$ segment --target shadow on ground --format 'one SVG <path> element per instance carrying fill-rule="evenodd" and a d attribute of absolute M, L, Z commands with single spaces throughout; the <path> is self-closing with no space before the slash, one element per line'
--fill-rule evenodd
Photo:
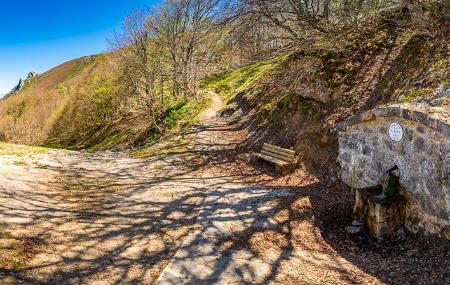
<path fill-rule="evenodd" d="M 185 151 L 174 152 L 147 160 L 131 159 L 125 155 L 112 153 L 91 154 L 50 152 L 41 156 L 45 167 L 21 166 L 5 166 L 1 168 L 0 205 L 0 231 L 9 233 L 7 238 L 0 237 L 1 244 L 26 237 L 35 239 L 37 247 L 22 268 L 0 263 L 0 280 L 5 284 L 151 284 L 159 277 L 158 284 L 251 284 L 445 284 L 448 280 L 450 255 L 440 246 L 411 236 L 401 244 L 377 244 L 365 238 L 349 238 L 342 229 L 351 221 L 352 193 L 339 184 L 315 179 L 307 179 L 295 186 L 277 183 L 277 178 L 260 165 L 244 172 L 236 163 L 244 135 L 237 129 L 215 121 L 193 128 L 184 135 L 190 137 Z"/>

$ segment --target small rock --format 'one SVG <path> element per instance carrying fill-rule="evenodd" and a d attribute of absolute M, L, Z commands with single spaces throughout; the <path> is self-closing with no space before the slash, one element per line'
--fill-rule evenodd
<path fill-rule="evenodd" d="M 353 220 L 352 222 L 352 226 L 356 226 L 359 227 L 363 226 L 363 222 L 359 220 Z"/>
<path fill-rule="evenodd" d="M 358 234 L 362 231 L 362 227 L 358 226 L 348 226 L 345 228 L 348 233 L 353 234 Z"/>
<path fill-rule="evenodd" d="M 402 240 L 404 240 L 406 238 L 406 234 L 404 230 L 403 229 L 399 229 L 397 232 L 397 239 Z"/>
<path fill-rule="evenodd" d="M 431 103 L 428 103 L 432 106 L 439 106 L 443 104 L 444 102 L 444 98 L 442 97 L 435 99 L 429 102 Z"/>

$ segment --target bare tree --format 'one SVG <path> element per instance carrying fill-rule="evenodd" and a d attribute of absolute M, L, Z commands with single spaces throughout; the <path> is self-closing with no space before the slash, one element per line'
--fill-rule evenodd
<path fill-rule="evenodd" d="M 128 111 L 137 115 L 145 116 L 150 118 L 155 127 L 159 128 L 157 119 L 162 112 L 162 106 L 164 102 L 164 75 L 163 57 L 159 44 L 155 41 L 156 35 L 154 20 L 149 13 L 141 11 L 136 11 L 125 19 L 123 26 L 123 32 L 116 35 L 114 43 L 116 48 L 116 52 L 121 58 L 122 79 L 127 86 L 129 98 L 127 98 L 128 107 Z"/>
<path fill-rule="evenodd" d="M 205 74 L 210 64 L 213 60 L 218 46 L 217 44 L 223 33 L 220 23 L 220 15 L 225 11 L 228 6 L 228 1 L 216 0 L 166 0 L 160 8 L 158 12 L 158 26 L 157 24 L 158 38 L 162 46 L 166 49 L 169 55 L 172 84 L 172 90 L 175 97 L 182 95 L 197 95 L 199 78 Z"/>

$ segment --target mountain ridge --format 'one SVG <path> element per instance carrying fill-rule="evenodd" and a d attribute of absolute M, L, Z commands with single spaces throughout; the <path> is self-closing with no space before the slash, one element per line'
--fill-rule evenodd
<path fill-rule="evenodd" d="M 11 96 L 13 96 L 17 94 L 25 87 L 33 82 L 39 75 L 39 74 L 33 71 L 30 71 L 27 76 L 25 80 L 24 81 L 21 77 L 19 80 L 18 84 L 9 92 L 0 97 L 3 99 L 5 99 Z"/>

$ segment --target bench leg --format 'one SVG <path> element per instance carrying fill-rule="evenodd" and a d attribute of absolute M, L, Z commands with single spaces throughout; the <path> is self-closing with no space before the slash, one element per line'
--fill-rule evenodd
<path fill-rule="evenodd" d="M 282 175 L 286 175 L 294 171 L 295 169 L 295 165 L 291 164 L 293 165 L 281 166 L 276 165 L 276 171 Z"/>

